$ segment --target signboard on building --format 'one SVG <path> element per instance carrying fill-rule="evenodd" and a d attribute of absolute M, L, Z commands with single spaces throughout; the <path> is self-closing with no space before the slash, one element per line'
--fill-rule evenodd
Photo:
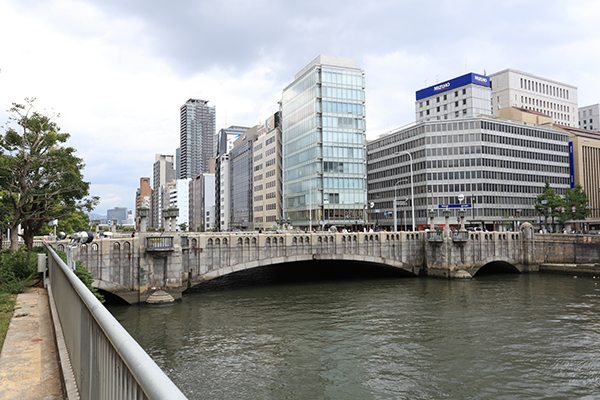
<path fill-rule="evenodd" d="M 442 204 L 437 206 L 440 209 L 447 209 L 462 208 L 460 209 L 466 208 L 470 208 L 473 206 L 470 204 Z"/>
<path fill-rule="evenodd" d="M 416 100 L 418 100 L 448 91 L 470 84 L 478 84 L 486 87 L 490 87 L 490 78 L 486 76 L 480 75 L 474 73 L 470 73 L 435 85 L 434 85 L 416 92 Z"/>

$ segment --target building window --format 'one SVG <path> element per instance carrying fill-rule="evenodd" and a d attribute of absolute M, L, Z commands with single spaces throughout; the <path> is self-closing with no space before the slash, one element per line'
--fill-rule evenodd
<path fill-rule="evenodd" d="M 440 102 L 440 97 L 438 97 L 436 98 L 438 103 Z"/>
<path fill-rule="evenodd" d="M 447 96 L 445 93 L 443 100 L 444 98 L 444 101 L 447 100 Z"/>
<path fill-rule="evenodd" d="M 459 93 L 457 90 L 455 93 L 455 97 L 458 97 Z"/>
<path fill-rule="evenodd" d="M 463 105 L 466 105 L 467 103 L 466 99 L 463 99 Z"/>
<path fill-rule="evenodd" d="M 462 94 L 465 95 L 466 95 L 466 89 L 463 89 Z"/>

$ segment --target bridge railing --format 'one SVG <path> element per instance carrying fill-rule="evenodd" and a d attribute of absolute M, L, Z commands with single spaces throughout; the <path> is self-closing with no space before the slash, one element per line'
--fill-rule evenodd
<path fill-rule="evenodd" d="M 443 240 L 443 232 L 441 231 L 428 231 L 427 234 L 427 240 L 437 242 L 437 241 L 442 242 Z"/>
<path fill-rule="evenodd" d="M 166 250 L 173 249 L 173 236 L 151 236 L 146 238 L 146 250 Z"/>
<path fill-rule="evenodd" d="M 50 284 L 48 288 L 49 295 L 55 304 L 70 360 L 75 381 L 82 399 L 187 399 L 150 357 L 57 255 L 49 245 L 44 244 L 49 254 L 48 261 Z"/>
<path fill-rule="evenodd" d="M 469 238 L 469 232 L 465 230 L 461 231 L 455 231 L 452 237 L 454 242 L 464 242 L 468 240 Z"/>

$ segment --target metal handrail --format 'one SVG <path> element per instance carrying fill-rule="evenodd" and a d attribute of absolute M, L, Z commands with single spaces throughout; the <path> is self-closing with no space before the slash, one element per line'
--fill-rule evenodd
<path fill-rule="evenodd" d="M 65 339 L 67 349 L 81 399 L 148 399 L 152 400 L 187 399 L 183 394 L 141 347 L 58 256 L 48 244 L 44 243 L 49 255 L 48 261 L 50 285 Z"/>
<path fill-rule="evenodd" d="M 469 232 L 465 230 L 461 230 L 463 231 L 455 231 L 453 237 L 453 241 L 467 241 L 469 238 Z"/>
<path fill-rule="evenodd" d="M 173 248 L 173 236 L 151 236 L 146 238 L 146 249 L 168 249 Z"/>

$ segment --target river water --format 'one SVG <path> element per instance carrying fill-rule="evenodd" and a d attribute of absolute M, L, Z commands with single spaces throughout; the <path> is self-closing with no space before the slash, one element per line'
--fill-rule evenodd
<path fill-rule="evenodd" d="M 390 276 L 354 276 L 346 280 L 306 278 L 319 276 L 318 270 L 302 276 L 281 276 L 268 270 L 236 280 L 214 281 L 204 289 L 184 295 L 183 301 L 167 307 L 113 306 L 109 309 L 183 392 L 192 399 L 600 399 L 600 279 L 540 274 L 482 276 L 469 281 L 458 281 Z"/>

